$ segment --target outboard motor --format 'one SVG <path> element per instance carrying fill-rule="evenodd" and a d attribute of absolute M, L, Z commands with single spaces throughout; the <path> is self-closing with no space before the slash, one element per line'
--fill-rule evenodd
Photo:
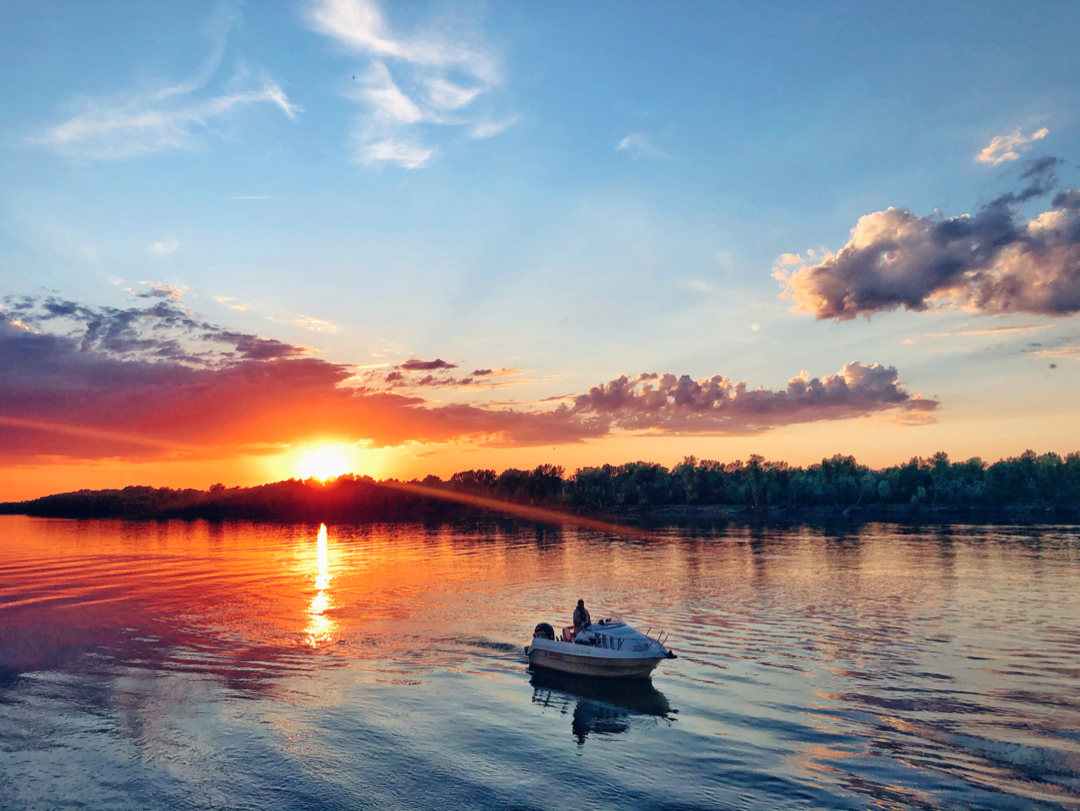
<path fill-rule="evenodd" d="M 536 638 L 541 638 L 554 641 L 555 637 L 554 628 L 549 623 L 541 622 L 535 627 L 533 636 Z"/>

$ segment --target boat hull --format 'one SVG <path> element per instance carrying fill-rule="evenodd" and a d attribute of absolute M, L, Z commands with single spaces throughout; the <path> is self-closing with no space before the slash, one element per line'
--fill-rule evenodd
<path fill-rule="evenodd" d="M 638 657 L 622 658 L 596 656 L 586 653 L 578 654 L 568 651 L 550 650 L 534 645 L 527 650 L 530 666 L 573 675 L 607 678 L 648 678 L 657 665 L 663 659 Z"/>

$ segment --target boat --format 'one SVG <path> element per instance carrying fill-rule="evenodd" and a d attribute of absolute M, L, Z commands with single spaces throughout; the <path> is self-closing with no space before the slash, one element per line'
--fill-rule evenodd
<path fill-rule="evenodd" d="M 593 623 L 575 634 L 573 626 L 563 627 L 561 639 L 556 639 L 554 629 L 550 624 L 542 622 L 536 626 L 531 644 L 524 646 L 531 668 L 541 668 L 580 676 L 647 679 L 662 660 L 678 658 L 664 646 L 662 633 L 656 638 L 640 632 L 618 618 L 609 618 Z"/>

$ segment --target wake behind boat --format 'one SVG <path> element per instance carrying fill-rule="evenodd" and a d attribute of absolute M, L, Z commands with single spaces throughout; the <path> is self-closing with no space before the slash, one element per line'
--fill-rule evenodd
<path fill-rule="evenodd" d="M 556 639 L 553 627 L 547 623 L 539 623 L 534 631 L 532 643 L 524 648 L 531 666 L 583 676 L 618 678 L 648 678 L 660 661 L 677 658 L 675 654 L 665 648 L 660 638 L 656 639 L 640 632 L 618 619 L 604 619 L 575 634 L 572 626 L 564 627 L 561 639 Z"/>

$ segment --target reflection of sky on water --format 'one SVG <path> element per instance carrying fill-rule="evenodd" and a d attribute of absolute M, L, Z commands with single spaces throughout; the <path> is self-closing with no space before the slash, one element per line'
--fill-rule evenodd
<path fill-rule="evenodd" d="M 1074 528 L 963 528 L 918 530 L 872 525 L 839 536 L 807 528 L 691 535 L 674 529 L 647 543 L 563 530 L 518 531 L 509 523 L 462 529 L 428 526 L 373 527 L 162 522 L 66 522 L 0 518 L 0 807 L 64 807 L 76 796 L 89 807 L 199 807 L 268 807 L 266 797 L 281 797 L 278 807 L 503 807 L 859 808 L 1073 808 L 1080 802 L 1075 651 L 1080 645 L 1075 595 L 1080 592 L 1080 539 Z M 521 649 L 539 619 L 565 625 L 579 596 L 599 615 L 622 614 L 635 625 L 668 627 L 679 660 L 663 663 L 651 682 L 617 684 L 529 673 Z M 588 782 L 551 780 L 587 769 Z"/>
<path fill-rule="evenodd" d="M 312 597 L 309 609 L 309 620 L 306 629 L 308 644 L 313 647 L 332 642 L 336 624 L 333 618 L 325 614 L 333 607 L 328 592 L 330 582 L 332 578 L 329 569 L 327 527 L 323 523 L 318 530 L 316 549 L 316 573 L 314 582 L 317 593 Z"/>

